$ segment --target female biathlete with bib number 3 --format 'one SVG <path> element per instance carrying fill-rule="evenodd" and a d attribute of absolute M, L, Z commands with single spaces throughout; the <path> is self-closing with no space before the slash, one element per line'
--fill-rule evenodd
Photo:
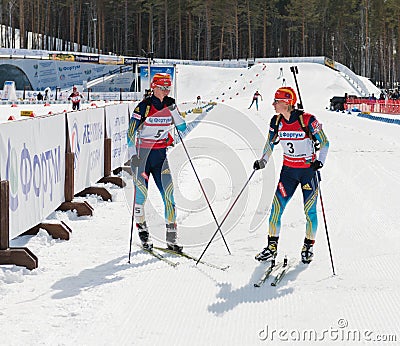
<path fill-rule="evenodd" d="M 318 181 L 316 171 L 324 166 L 329 147 L 329 142 L 318 120 L 312 115 L 301 110 L 295 109 L 297 98 L 295 91 L 290 87 L 281 87 L 276 91 L 273 105 L 277 114 L 272 117 L 267 141 L 261 159 L 255 161 L 253 166 L 255 170 L 264 168 L 270 157 L 275 145 L 279 140 L 283 148 L 283 164 L 278 185 L 273 199 L 269 221 L 268 245 L 254 258 L 260 261 L 269 261 L 276 258 L 281 224 L 281 217 L 287 204 L 293 195 L 299 183 L 302 190 L 306 223 L 306 233 L 301 253 L 302 263 L 310 263 L 313 258 L 313 248 L 318 224 L 316 208 L 318 193 Z M 319 149 L 318 159 L 315 152 Z"/>

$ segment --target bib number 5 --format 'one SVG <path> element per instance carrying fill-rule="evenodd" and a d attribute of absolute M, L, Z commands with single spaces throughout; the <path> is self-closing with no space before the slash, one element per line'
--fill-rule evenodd
<path fill-rule="evenodd" d="M 154 135 L 154 138 L 159 138 L 164 131 L 165 130 L 158 130 L 157 134 Z"/>

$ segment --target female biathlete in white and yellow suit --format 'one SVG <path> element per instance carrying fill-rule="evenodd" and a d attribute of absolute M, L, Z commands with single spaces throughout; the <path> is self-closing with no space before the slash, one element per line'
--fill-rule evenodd
<path fill-rule="evenodd" d="M 153 245 L 149 233 L 145 217 L 144 205 L 147 198 L 148 182 L 151 174 L 161 194 L 164 203 L 166 228 L 166 239 L 168 248 L 175 251 L 182 251 L 182 246 L 178 245 L 177 239 L 176 213 L 173 192 L 173 183 L 166 152 L 168 146 L 172 145 L 173 139 L 169 132 L 174 123 L 179 131 L 186 130 L 186 124 L 177 109 L 173 98 L 168 97 L 171 87 L 171 79 L 169 74 L 158 73 L 153 77 L 151 85 L 153 95 L 139 103 L 132 115 L 128 132 L 128 149 L 131 156 L 131 166 L 134 177 L 135 192 L 134 201 L 134 214 L 142 246 L 147 249 L 151 249 Z"/>
<path fill-rule="evenodd" d="M 273 199 L 269 221 L 268 245 L 255 258 L 260 261 L 268 261 L 276 257 L 281 223 L 281 217 L 287 204 L 293 195 L 299 183 L 302 190 L 306 223 L 306 234 L 301 253 L 302 261 L 309 264 L 313 257 L 313 246 L 318 225 L 316 208 L 318 193 L 318 181 L 316 171 L 323 166 L 328 152 L 329 144 L 321 125 L 314 116 L 294 108 L 297 97 L 292 87 L 282 87 L 276 91 L 273 105 L 277 113 L 271 120 L 268 138 L 261 159 L 254 162 L 253 169 L 259 169 L 264 168 L 270 157 L 276 143 L 280 141 L 284 151 L 283 164 L 277 188 Z M 319 145 L 319 155 L 317 160 L 316 145 Z"/>

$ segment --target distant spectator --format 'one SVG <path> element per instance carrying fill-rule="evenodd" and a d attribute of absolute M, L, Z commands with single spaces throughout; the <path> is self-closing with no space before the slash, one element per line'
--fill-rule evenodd
<path fill-rule="evenodd" d="M 44 100 L 49 100 L 50 98 L 50 93 L 51 89 L 48 87 L 43 91 L 45 92 L 44 96 Z"/>
<path fill-rule="evenodd" d="M 382 90 L 379 97 L 379 100 L 385 100 L 385 94 Z"/>
<path fill-rule="evenodd" d="M 369 100 L 372 101 L 376 101 L 376 98 L 373 92 L 369 97 Z"/>
<path fill-rule="evenodd" d="M 38 101 L 42 101 L 43 100 L 43 96 L 39 90 L 39 93 L 37 95 L 37 99 Z"/>
<path fill-rule="evenodd" d="M 392 93 L 390 98 L 394 100 L 397 100 L 399 97 L 399 93 L 398 89 L 395 89 Z"/>
<path fill-rule="evenodd" d="M 79 110 L 80 108 L 80 104 L 81 98 L 83 98 L 82 94 L 78 91 L 76 87 L 74 85 L 73 90 L 73 92 L 69 95 L 68 100 L 72 101 L 72 109 L 75 110 Z"/>

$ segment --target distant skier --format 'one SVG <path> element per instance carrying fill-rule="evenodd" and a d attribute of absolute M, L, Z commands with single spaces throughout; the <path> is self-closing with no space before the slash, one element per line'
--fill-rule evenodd
<path fill-rule="evenodd" d="M 72 109 L 75 110 L 79 110 L 80 108 L 80 102 L 83 97 L 81 93 L 78 91 L 76 86 L 74 86 L 73 89 L 72 93 L 69 95 L 68 100 L 70 100 L 72 103 Z"/>
<path fill-rule="evenodd" d="M 283 148 L 283 163 L 277 188 L 273 199 L 269 221 L 268 245 L 254 258 L 260 261 L 268 261 L 274 259 L 277 254 L 277 248 L 281 225 L 281 217 L 287 204 L 293 195 L 298 185 L 300 184 L 303 196 L 304 210 L 306 218 L 306 234 L 301 252 L 302 263 L 310 263 L 313 258 L 313 247 L 318 224 L 316 208 L 318 193 L 318 183 L 316 171 L 324 166 L 329 147 L 329 142 L 320 124 L 314 116 L 294 108 L 297 99 L 295 91 L 290 87 L 281 87 L 276 91 L 273 105 L 277 114 L 272 117 L 267 141 L 264 148 L 262 158 L 255 161 L 253 166 L 254 170 L 263 169 L 271 156 L 275 145 L 280 141 Z M 317 159 L 316 151 L 319 145 L 320 151 Z"/>
<path fill-rule="evenodd" d="M 256 106 L 256 110 L 258 111 L 258 98 L 260 97 L 262 102 L 262 100 L 263 100 L 261 95 L 258 91 L 258 90 L 254 93 L 252 101 L 249 107 L 247 108 L 249 109 L 251 108 L 254 102 L 255 102 Z"/>
<path fill-rule="evenodd" d="M 186 130 L 186 124 L 176 107 L 174 99 L 168 96 L 171 89 L 171 78 L 169 74 L 163 73 L 156 73 L 152 80 L 151 87 L 153 94 L 138 104 L 131 117 L 128 133 L 128 149 L 131 156 L 130 164 L 134 177 L 135 192 L 134 197 L 134 216 L 143 248 L 149 249 L 153 247 L 145 217 L 144 205 L 146 201 L 149 179 L 151 174 L 161 194 L 164 204 L 164 213 L 166 225 L 166 241 L 169 249 L 180 252 L 183 248 L 177 241 L 176 213 L 173 193 L 174 189 L 172 178 L 167 158 L 167 147 L 173 144 L 173 137 L 168 133 L 174 123 L 180 132 Z"/>
<path fill-rule="evenodd" d="M 196 99 L 196 107 L 201 107 L 201 97 L 199 94 Z"/>

